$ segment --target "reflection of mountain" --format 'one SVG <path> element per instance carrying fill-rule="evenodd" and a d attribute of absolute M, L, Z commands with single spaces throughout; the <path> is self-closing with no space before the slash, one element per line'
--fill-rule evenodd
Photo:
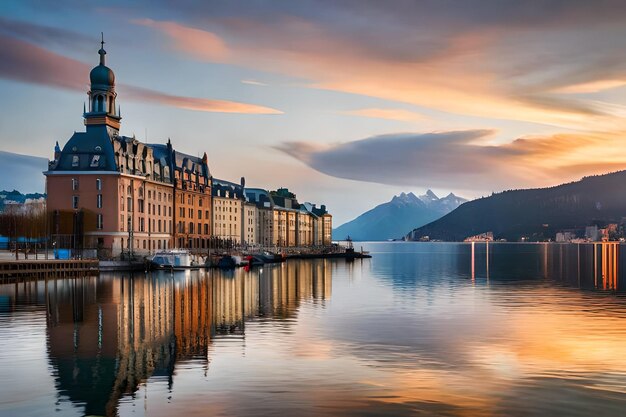
<path fill-rule="evenodd" d="M 48 352 L 59 394 L 83 408 L 86 415 L 116 415 L 119 399 L 123 396 L 135 392 L 140 384 L 151 376 L 164 376 L 173 382 L 176 361 L 197 358 L 208 361 L 208 348 L 214 336 L 222 334 L 245 334 L 245 321 L 260 318 L 280 321 L 297 316 L 297 311 L 302 301 L 322 302 L 330 297 L 331 271 L 329 261 L 299 261 L 257 269 L 247 272 L 242 269 L 224 273 L 219 271 L 177 273 L 173 275 L 161 273 L 145 277 L 129 277 L 106 276 L 76 279 L 50 280 L 44 286 L 44 294 L 36 295 L 46 302 L 48 314 Z M 33 297 L 30 293 L 25 295 L 17 293 L 17 297 Z"/>

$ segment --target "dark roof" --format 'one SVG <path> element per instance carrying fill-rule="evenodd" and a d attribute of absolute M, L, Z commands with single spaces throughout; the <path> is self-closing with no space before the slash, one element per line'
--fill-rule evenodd
<path fill-rule="evenodd" d="M 50 167 L 50 171 L 117 171 L 118 169 L 113 147 L 112 142 L 112 131 L 104 125 L 91 125 L 87 127 L 86 132 L 75 132 L 66 144 L 61 152 L 58 164 L 56 166 Z"/>
<path fill-rule="evenodd" d="M 230 198 L 237 198 L 241 199 L 244 195 L 244 190 L 240 183 L 238 184 L 228 181 L 214 178 L 212 184 L 212 196 L 225 197 L 225 192 L 228 190 Z"/>
<path fill-rule="evenodd" d="M 262 189 L 258 188 L 245 188 L 244 192 L 246 196 L 246 200 L 251 203 L 256 204 L 260 208 L 270 208 L 274 206 L 274 203 L 270 194 L 267 190 Z"/>

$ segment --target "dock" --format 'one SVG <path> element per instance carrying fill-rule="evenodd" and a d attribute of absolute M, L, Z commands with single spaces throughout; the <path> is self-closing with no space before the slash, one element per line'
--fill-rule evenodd
<path fill-rule="evenodd" d="M 0 283 L 8 283 L 26 279 L 39 279 L 81 277 L 87 275 L 99 274 L 99 265 L 98 260 L 93 259 L 85 260 L 40 260 L 4 260 L 0 261 Z"/>

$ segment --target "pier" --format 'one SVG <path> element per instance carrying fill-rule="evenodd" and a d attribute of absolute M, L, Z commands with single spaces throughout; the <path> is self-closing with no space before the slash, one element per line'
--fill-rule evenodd
<path fill-rule="evenodd" d="M 25 260 L 4 260 L 0 261 L 0 283 L 7 283 L 29 279 L 65 278 L 66 277 L 78 277 L 87 275 L 98 274 L 99 270 L 99 265 L 98 260 L 91 259 L 87 260 L 35 260 L 27 259 Z"/>

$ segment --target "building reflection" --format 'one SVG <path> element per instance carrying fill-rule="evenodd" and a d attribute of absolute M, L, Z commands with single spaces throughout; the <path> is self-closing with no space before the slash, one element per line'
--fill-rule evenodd
<path fill-rule="evenodd" d="M 192 359 L 208 361 L 209 346 L 215 338 L 230 334 L 245 337 L 245 324 L 251 320 L 263 319 L 284 322 L 296 316 L 302 302 L 322 303 L 331 297 L 332 273 L 328 261 L 297 261 L 245 271 L 201 271 L 174 273 L 158 273 L 136 277 L 110 275 L 97 277 L 52 280 L 38 285 L 43 288 L 48 317 L 47 330 L 48 353 L 59 396 L 84 409 L 85 415 L 116 415 L 120 398 L 135 392 L 143 381 L 149 378 L 162 378 L 173 385 L 175 362 Z"/>
<path fill-rule="evenodd" d="M 626 262 L 626 246 L 616 242 L 594 242 L 592 243 L 549 243 L 527 244 L 477 243 L 466 243 L 466 250 L 460 252 L 459 257 L 463 259 L 461 263 L 472 279 L 483 278 L 498 280 L 531 279 L 543 278 L 561 282 L 567 285 L 585 289 L 626 291 L 626 268 L 619 268 L 620 263 Z M 465 253 L 469 253 L 469 260 L 465 260 Z"/>

